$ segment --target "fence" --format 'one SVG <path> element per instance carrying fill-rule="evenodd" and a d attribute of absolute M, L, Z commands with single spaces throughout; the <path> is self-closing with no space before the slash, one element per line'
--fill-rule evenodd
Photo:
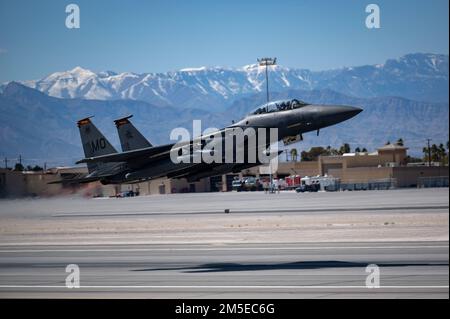
<path fill-rule="evenodd" d="M 343 183 L 336 181 L 334 185 L 327 186 L 324 190 L 331 191 L 339 191 L 337 190 L 346 191 L 372 190 L 386 190 L 393 189 L 397 187 L 397 180 L 394 178 L 388 178 L 386 179 L 370 180 L 367 182 L 351 182 Z"/>
<path fill-rule="evenodd" d="M 418 180 L 417 187 L 420 188 L 442 187 L 449 187 L 449 177 L 447 176 L 438 176 L 436 177 L 419 177 Z"/>

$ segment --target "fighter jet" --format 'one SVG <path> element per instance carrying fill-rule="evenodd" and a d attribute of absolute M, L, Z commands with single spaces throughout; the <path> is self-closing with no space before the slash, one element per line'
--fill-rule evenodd
<path fill-rule="evenodd" d="M 316 130 L 318 135 L 321 129 L 345 121 L 357 115 L 362 109 L 350 106 L 330 105 L 314 105 L 296 99 L 271 102 L 260 106 L 239 121 L 218 131 L 180 143 L 154 146 L 148 142 L 130 122 L 128 117 L 120 119 L 115 121 L 118 130 L 123 152 L 119 154 L 88 118 L 83 119 L 78 122 L 85 158 L 76 163 L 87 163 L 89 174 L 83 179 L 76 182 L 89 182 L 97 180 L 103 184 L 126 183 L 132 183 L 161 177 L 178 178 L 185 178 L 190 182 L 198 180 L 202 178 L 234 172 L 239 172 L 244 169 L 262 164 L 260 160 L 250 161 L 248 156 L 252 150 L 259 152 L 270 148 L 270 143 L 268 139 L 256 145 L 251 144 L 246 136 L 242 143 L 233 145 L 234 153 L 244 149 L 244 161 L 238 162 L 225 162 L 221 161 L 209 163 L 194 161 L 197 157 L 209 153 L 213 153 L 210 148 L 205 150 L 206 141 L 214 136 L 212 145 L 223 144 L 228 133 L 234 129 L 240 129 L 244 131 L 251 129 L 258 133 L 261 129 L 278 128 L 278 141 L 289 143 L 304 139 L 302 134 Z M 175 163 L 172 156 L 175 151 L 178 159 L 184 159 Z M 278 156 L 280 152 L 276 152 L 271 158 Z"/>

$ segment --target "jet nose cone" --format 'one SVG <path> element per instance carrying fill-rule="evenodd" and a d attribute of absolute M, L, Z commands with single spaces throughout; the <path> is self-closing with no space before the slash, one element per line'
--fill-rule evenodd
<path fill-rule="evenodd" d="M 336 111 L 337 114 L 343 118 L 348 119 L 349 119 L 355 116 L 364 110 L 358 107 L 348 106 L 338 106 L 335 111 Z"/>
<path fill-rule="evenodd" d="M 348 106 L 335 106 L 332 111 L 334 119 L 339 122 L 345 121 L 355 116 L 364 110 L 358 107 Z"/>
<path fill-rule="evenodd" d="M 318 116 L 322 119 L 322 125 L 327 126 L 333 125 L 347 120 L 353 117 L 362 112 L 362 109 L 358 107 L 348 106 L 335 105 L 333 106 L 324 106 L 322 110 L 322 116 Z"/>

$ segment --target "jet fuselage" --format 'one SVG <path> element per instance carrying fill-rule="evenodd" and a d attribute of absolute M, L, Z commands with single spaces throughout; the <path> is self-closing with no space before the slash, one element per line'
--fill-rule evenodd
<path fill-rule="evenodd" d="M 311 105 L 295 100 L 290 101 L 285 101 L 273 102 L 259 108 L 255 111 L 246 116 L 241 120 L 215 133 L 222 136 L 222 141 L 216 139 L 215 143 L 224 143 L 224 137 L 226 133 L 234 128 L 240 128 L 244 131 L 249 128 L 254 130 L 276 128 L 278 131 L 278 141 L 279 141 L 291 136 L 297 136 L 307 132 L 316 131 L 341 122 L 351 118 L 362 111 L 360 108 L 348 106 L 320 105 Z M 137 181 L 141 179 L 156 178 L 166 176 L 178 178 L 179 177 L 184 177 L 191 181 L 197 180 L 199 178 L 234 172 L 238 169 L 243 169 L 261 164 L 260 162 L 252 163 L 247 160 L 248 145 L 234 145 L 236 149 L 243 148 L 245 153 L 244 157 L 246 161 L 237 163 L 193 163 L 190 161 L 187 163 L 174 163 L 168 159 L 162 159 L 146 167 L 128 172 L 124 176 L 127 181 Z M 201 140 L 208 139 L 209 135 L 197 138 L 190 142 L 191 146 L 197 140 Z M 262 145 L 256 147 L 268 148 L 269 142 Z M 195 152 L 187 156 L 192 157 L 196 155 Z"/>

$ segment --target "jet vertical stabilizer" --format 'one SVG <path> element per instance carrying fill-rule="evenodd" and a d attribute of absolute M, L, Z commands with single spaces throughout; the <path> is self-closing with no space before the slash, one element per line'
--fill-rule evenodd
<path fill-rule="evenodd" d="M 128 151 L 150 147 L 152 147 L 152 145 L 136 128 L 129 120 L 133 115 L 128 116 L 120 119 L 115 120 L 114 122 L 117 128 L 122 150 L 123 152 Z"/>
<path fill-rule="evenodd" d="M 116 150 L 106 138 L 90 120 L 90 117 L 79 120 L 77 123 L 79 130 L 85 156 L 87 158 L 110 154 L 117 153 Z M 87 163 L 89 172 L 90 173 L 99 169 L 102 163 Z"/>

